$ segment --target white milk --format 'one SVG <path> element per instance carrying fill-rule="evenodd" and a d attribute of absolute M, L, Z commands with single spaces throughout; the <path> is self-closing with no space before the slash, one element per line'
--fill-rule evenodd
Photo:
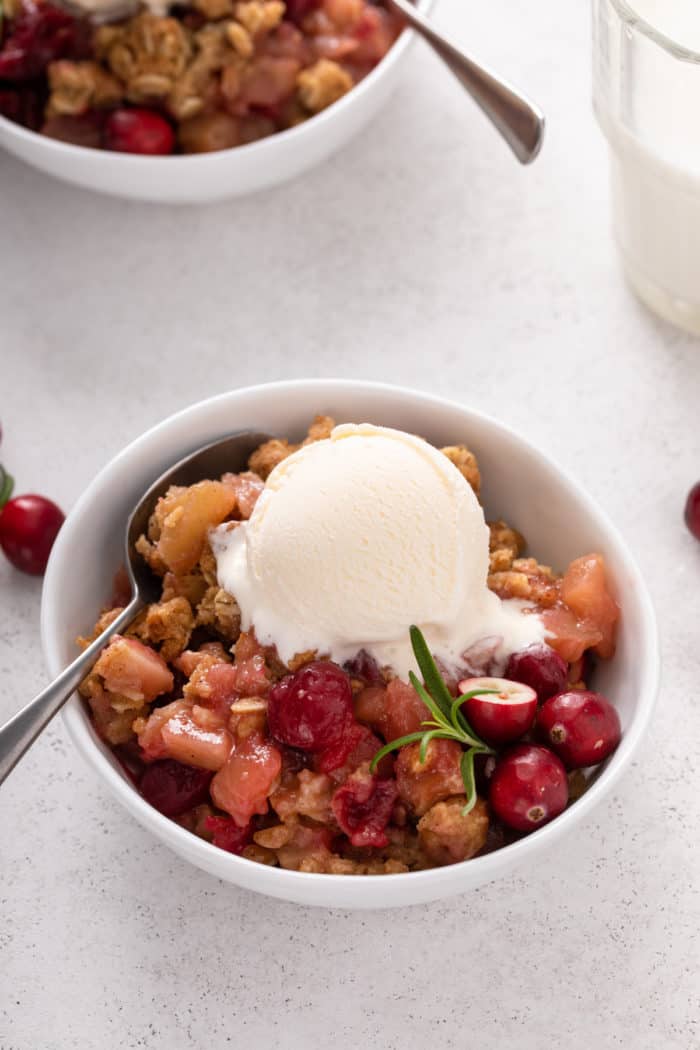
<path fill-rule="evenodd" d="M 674 55 L 646 37 L 633 25 L 621 32 L 598 37 L 596 111 L 611 146 L 611 200 L 614 231 L 629 281 L 639 296 L 655 311 L 680 326 L 700 334 L 700 66 L 682 51 L 700 50 L 700 0 L 628 0 L 637 14 L 682 50 Z"/>

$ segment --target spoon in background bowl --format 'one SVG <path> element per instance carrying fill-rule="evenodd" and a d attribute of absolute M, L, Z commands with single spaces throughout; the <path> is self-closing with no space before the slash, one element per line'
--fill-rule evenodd
<path fill-rule="evenodd" d="M 247 431 L 240 432 L 200 448 L 174 465 L 151 485 L 132 512 L 128 520 L 125 541 L 125 562 L 132 590 L 132 599 L 110 625 L 42 692 L 0 728 L 0 785 L 20 759 L 90 671 L 107 642 L 116 634 L 126 629 L 149 603 L 159 600 L 160 584 L 136 550 L 135 545 L 140 535 L 147 531 L 148 522 L 158 500 L 171 485 L 187 486 L 207 478 L 217 477 L 225 472 L 245 469 L 248 457 L 269 435 Z"/>
<path fill-rule="evenodd" d="M 479 64 L 460 48 L 453 43 L 407 0 L 383 0 L 386 7 L 398 14 L 436 51 L 504 139 L 520 162 L 527 165 L 537 157 L 543 142 L 545 123 L 544 113 L 506 81 Z"/>

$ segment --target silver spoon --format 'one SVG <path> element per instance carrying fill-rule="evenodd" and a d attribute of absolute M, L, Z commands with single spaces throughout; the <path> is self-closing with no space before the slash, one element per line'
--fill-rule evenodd
<path fill-rule="evenodd" d="M 385 6 L 400 14 L 406 22 L 430 44 L 447 65 L 508 144 L 519 161 L 524 164 L 532 162 L 540 151 L 544 135 L 545 119 L 541 110 L 507 82 L 479 64 L 438 30 L 407 0 L 384 0 Z"/>
<path fill-rule="evenodd" d="M 159 599 L 160 583 L 134 548 L 137 538 L 147 530 L 148 521 L 157 501 L 172 484 L 186 486 L 207 478 L 215 478 L 227 471 L 235 472 L 245 468 L 249 454 L 270 436 L 250 431 L 241 431 L 226 438 L 204 446 L 178 462 L 152 484 L 132 512 L 127 523 L 125 543 L 125 562 L 132 589 L 132 598 L 115 620 L 42 692 L 0 728 L 0 785 L 49 722 L 69 698 L 93 666 L 102 650 L 111 637 L 127 628 L 146 605 Z"/>

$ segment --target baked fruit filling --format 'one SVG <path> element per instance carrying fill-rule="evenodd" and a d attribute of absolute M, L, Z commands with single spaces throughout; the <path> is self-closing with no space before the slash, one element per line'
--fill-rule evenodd
<path fill-rule="evenodd" d="M 367 0 L 204 0 L 173 4 L 151 0 L 143 5 L 122 0 L 72 0 L 85 13 L 76 15 L 50 0 L 4 0 L 0 10 L 0 114 L 46 136 L 81 146 L 145 155 L 212 152 L 250 143 L 307 121 L 343 97 L 377 65 L 400 33 L 399 21 L 380 4 Z M 129 9 L 124 18 L 103 22 L 115 8 Z"/>
<path fill-rule="evenodd" d="M 254 861 L 293 870 L 333 874 L 402 873 L 463 861 L 506 844 L 553 819 L 585 790 L 592 769 L 613 751 L 620 739 L 620 721 L 610 701 L 590 688 L 597 661 L 613 657 L 619 611 L 609 585 L 604 558 L 596 552 L 577 557 L 561 574 L 528 554 L 524 537 L 504 520 L 483 523 L 478 460 L 463 444 L 436 450 L 408 434 L 368 427 L 338 427 L 327 417 L 316 417 L 303 444 L 271 439 L 251 454 L 247 470 L 169 490 L 155 509 L 137 550 L 163 584 L 160 600 L 143 611 L 127 633 L 109 642 L 81 688 L 97 731 L 114 752 L 144 798 L 163 814 L 215 846 Z M 356 466 L 372 487 L 368 469 L 387 448 L 386 468 L 410 456 L 452 487 L 450 498 L 458 508 L 455 556 L 468 578 L 471 568 L 462 558 L 465 528 L 473 526 L 474 567 L 483 574 L 484 597 L 475 605 L 474 586 L 455 591 L 461 635 L 410 608 L 414 575 L 398 596 L 408 618 L 395 639 L 384 631 L 383 609 L 397 616 L 391 592 L 397 568 L 378 534 L 403 496 L 404 479 L 396 480 L 396 496 L 380 506 L 364 534 L 308 528 L 331 491 L 321 485 L 320 503 L 304 507 L 306 527 L 301 540 L 321 560 L 324 541 L 338 544 L 333 593 L 323 596 L 324 576 L 313 576 L 318 592 L 318 641 L 294 650 L 314 633 L 312 599 L 293 588 L 271 601 L 260 559 L 279 540 L 280 566 L 299 537 L 287 538 L 285 500 L 332 455 L 341 479 Z M 384 634 L 356 646 L 363 607 L 349 601 L 353 579 L 368 564 L 376 578 L 373 594 L 364 591 L 368 621 Z M 121 571 L 111 601 L 97 622 L 94 638 L 129 600 L 128 581 Z M 421 569 L 451 601 L 448 561 L 441 584 L 441 551 L 435 551 L 435 563 Z M 284 638 L 269 635 L 281 611 L 297 621 Z M 419 513 L 412 550 L 424 540 L 433 551 L 434 539 Z M 444 529 L 446 550 L 452 542 L 435 496 L 430 495 L 439 533 Z M 241 580 L 236 594 L 222 586 L 222 578 Z M 392 490 L 390 477 L 379 474 L 383 492 Z M 360 554 L 343 546 L 355 535 Z M 339 640 L 336 614 L 349 633 Z M 381 554 L 372 561 L 373 536 Z M 466 643 L 455 651 L 453 636 Z"/>

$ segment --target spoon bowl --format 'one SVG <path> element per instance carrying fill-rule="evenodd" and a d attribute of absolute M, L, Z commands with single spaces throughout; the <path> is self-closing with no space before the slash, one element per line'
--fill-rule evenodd
<path fill-rule="evenodd" d="M 269 435 L 243 430 L 216 441 L 210 442 L 184 457 L 158 477 L 146 491 L 129 515 L 125 540 L 125 562 L 132 590 L 132 597 L 126 607 L 56 679 L 0 729 L 0 785 L 89 672 L 106 644 L 113 636 L 128 627 L 145 606 L 159 599 L 161 585 L 136 550 L 136 541 L 147 529 L 149 519 L 158 501 L 171 486 L 188 486 L 201 480 L 244 469 L 250 455 Z"/>

